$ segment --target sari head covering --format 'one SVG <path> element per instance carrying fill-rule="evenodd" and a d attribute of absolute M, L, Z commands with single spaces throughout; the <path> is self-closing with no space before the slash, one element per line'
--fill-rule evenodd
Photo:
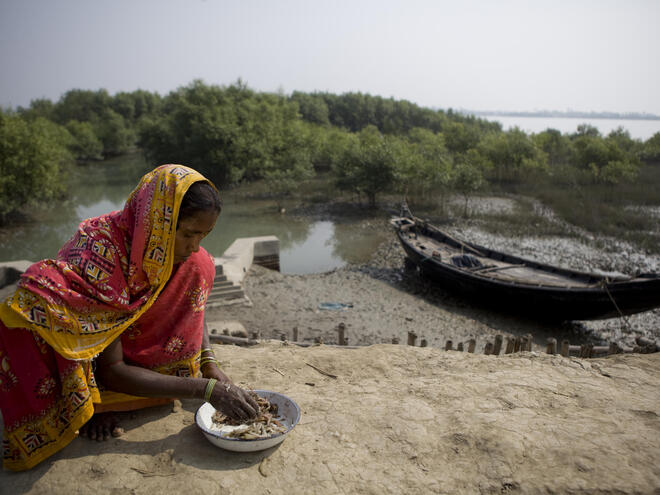
<path fill-rule="evenodd" d="M 129 197 L 123 210 L 85 220 L 79 225 L 77 233 L 63 246 L 55 260 L 44 260 L 33 265 L 23 275 L 15 293 L 0 306 L 0 319 L 7 328 L 26 328 L 34 332 L 67 360 L 87 360 L 100 353 L 151 306 L 167 282 L 172 272 L 177 219 L 182 199 L 190 186 L 197 181 L 209 181 L 192 169 L 179 165 L 163 165 L 145 175 Z"/>
<path fill-rule="evenodd" d="M 183 197 L 193 183 L 206 180 L 201 174 L 180 165 L 162 165 L 144 176 L 125 204 L 123 210 L 83 221 L 74 235 L 62 248 L 55 259 L 41 261 L 31 266 L 22 277 L 16 292 L 0 306 L 0 407 L 4 422 L 2 449 L 4 467 L 13 470 L 29 469 L 67 445 L 99 407 L 119 411 L 123 407 L 143 407 L 144 399 L 100 390 L 94 377 L 92 359 L 121 335 L 125 360 L 160 373 L 194 377 L 199 371 L 199 360 L 203 329 L 203 310 L 215 273 L 215 266 L 209 254 L 201 248 L 184 263 L 173 266 L 176 225 Z M 163 312 L 169 315 L 163 322 Z"/>

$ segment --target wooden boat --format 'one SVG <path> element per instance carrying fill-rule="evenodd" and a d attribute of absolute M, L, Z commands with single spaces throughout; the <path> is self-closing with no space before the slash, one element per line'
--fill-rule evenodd
<path fill-rule="evenodd" d="M 409 260 L 416 265 L 422 274 L 430 278 L 446 289 L 498 308 L 553 320 L 584 320 L 616 317 L 646 311 L 660 306 L 660 274 L 651 273 L 628 277 L 608 276 L 571 270 L 553 266 L 511 255 L 459 240 L 410 214 L 391 220 L 397 231 L 398 237 Z"/>

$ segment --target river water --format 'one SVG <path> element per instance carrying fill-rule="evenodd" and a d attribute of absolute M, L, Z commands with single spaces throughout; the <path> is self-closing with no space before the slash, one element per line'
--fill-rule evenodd
<path fill-rule="evenodd" d="M 223 210 L 214 230 L 201 244 L 213 255 L 219 257 L 236 238 L 273 235 L 280 239 L 280 263 L 282 273 L 297 274 L 325 272 L 342 266 L 349 262 L 356 263 L 367 261 L 371 254 L 388 234 L 361 228 L 358 221 L 311 221 L 289 215 L 279 215 L 275 202 L 267 200 L 245 200 L 240 189 L 223 193 Z M 28 260 L 33 261 L 54 257 L 61 246 L 73 233 L 81 220 L 123 208 L 126 198 L 150 167 L 140 155 L 133 155 L 95 164 L 77 167 L 75 175 L 71 177 L 70 197 L 63 203 L 52 209 L 38 212 L 33 221 L 10 228 L 0 229 L 0 261 Z"/>
<path fill-rule="evenodd" d="M 617 127 L 622 127 L 629 132 L 632 138 L 645 141 L 660 131 L 660 120 L 606 119 L 580 118 L 545 117 L 499 116 L 490 115 L 479 117 L 492 121 L 500 122 L 504 130 L 516 127 L 528 133 L 539 133 L 549 128 L 558 130 L 563 134 L 570 134 L 575 133 L 579 125 L 587 124 L 597 128 L 604 137 Z"/>

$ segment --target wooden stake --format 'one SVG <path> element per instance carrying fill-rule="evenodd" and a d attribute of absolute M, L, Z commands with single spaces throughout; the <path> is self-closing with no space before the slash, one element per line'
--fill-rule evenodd
<path fill-rule="evenodd" d="M 570 345 L 568 340 L 562 340 L 560 353 L 561 353 L 562 356 L 567 357 L 569 356 L 569 347 Z"/>
<path fill-rule="evenodd" d="M 522 338 L 519 336 L 518 335 L 515 339 L 514 344 L 514 348 L 513 352 L 516 353 L 516 352 L 520 352 L 521 348 Z"/>
<path fill-rule="evenodd" d="M 457 350 L 461 352 L 463 352 L 464 348 L 463 342 L 459 342 L 457 345 Z"/>
<path fill-rule="evenodd" d="M 293 328 L 293 341 L 296 342 L 298 341 L 298 328 L 299 327 L 295 326 Z"/>
<path fill-rule="evenodd" d="M 427 347 L 428 343 L 426 339 L 421 339 L 420 346 L 423 347 Z"/>
<path fill-rule="evenodd" d="M 468 344 L 468 353 L 474 353 L 476 346 L 476 339 L 472 338 L 473 339 L 469 339 Z"/>
<path fill-rule="evenodd" d="M 515 344 L 515 339 L 510 337 L 507 337 L 507 343 L 505 351 L 505 354 L 510 354 L 514 352 Z"/>
<path fill-rule="evenodd" d="M 547 341 L 546 351 L 548 354 L 555 355 L 557 352 L 557 340 L 554 338 L 548 338 Z"/>
<path fill-rule="evenodd" d="M 502 335 L 496 335 L 495 340 L 493 352 L 493 354 L 498 355 L 500 354 L 502 346 L 503 340 L 503 339 Z"/>
<path fill-rule="evenodd" d="M 489 342 L 487 342 L 484 351 L 485 355 L 491 355 L 493 352 L 494 347 L 493 343 Z"/>
<path fill-rule="evenodd" d="M 400 341 L 398 337 L 393 337 L 392 340 L 392 344 L 397 345 L 398 345 Z"/>
<path fill-rule="evenodd" d="M 341 345 L 346 345 L 345 342 L 344 335 L 345 337 L 345 324 L 340 322 L 337 328 L 338 336 L 338 344 Z"/>
<path fill-rule="evenodd" d="M 417 338 L 417 336 L 414 332 L 410 331 L 408 333 L 408 345 L 413 346 L 415 345 L 415 342 Z"/>
<path fill-rule="evenodd" d="M 525 350 L 530 352 L 532 351 L 533 337 L 531 333 L 528 333 L 526 336 L 526 346 Z"/>
<path fill-rule="evenodd" d="M 445 351 L 453 350 L 453 344 L 452 340 L 447 340 L 445 346 Z"/>

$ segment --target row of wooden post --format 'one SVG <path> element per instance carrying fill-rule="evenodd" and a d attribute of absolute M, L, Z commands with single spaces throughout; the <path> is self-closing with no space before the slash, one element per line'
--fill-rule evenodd
<path fill-rule="evenodd" d="M 559 346 L 556 338 L 548 338 L 545 350 L 547 354 L 560 354 L 565 357 L 576 356 L 587 358 L 624 353 L 651 353 L 660 350 L 655 341 L 638 337 L 634 347 L 625 347 L 613 342 L 606 346 L 594 346 L 593 344 L 571 345 L 568 340 L 562 340 Z M 526 351 L 531 351 L 533 339 L 531 333 L 524 336 L 507 337 L 504 354 Z M 472 338 L 465 342 L 459 342 L 454 350 L 452 340 L 447 340 L 444 349 L 449 350 L 466 351 L 474 354 L 476 347 L 476 339 Z M 504 339 L 502 335 L 496 335 L 493 342 L 487 342 L 484 348 L 484 355 L 497 355 L 501 353 Z M 415 346 L 417 335 L 413 332 L 408 332 L 408 345 Z M 420 347 L 427 347 L 427 341 L 423 338 L 420 343 Z M 399 338 L 393 337 L 392 344 L 399 344 Z"/>
<path fill-rule="evenodd" d="M 655 341 L 641 337 L 637 337 L 634 347 L 621 346 L 616 343 L 611 343 L 606 346 L 596 346 L 591 344 L 571 345 L 568 340 L 562 340 L 559 344 L 556 338 L 547 338 L 545 352 L 552 355 L 559 354 L 566 357 L 573 356 L 587 358 L 624 353 L 645 353 L 658 352 L 660 348 Z M 506 354 L 532 350 L 533 337 L 530 333 L 523 336 L 507 337 L 505 346 L 503 335 L 496 335 L 493 342 L 487 341 L 483 350 L 485 355 L 500 355 L 502 351 Z M 251 345 L 258 343 L 259 335 L 256 331 L 252 333 L 252 339 L 224 335 L 220 336 L 213 331 L 212 340 L 228 344 L 245 345 Z M 471 353 L 475 353 L 477 341 L 474 337 L 464 342 L 459 342 L 454 349 L 453 340 L 447 340 L 444 349 Z M 348 339 L 346 335 L 346 326 L 343 322 L 336 326 L 338 346 L 348 346 Z M 407 345 L 415 347 L 418 337 L 415 332 L 409 331 L 407 337 Z M 311 344 L 298 341 L 299 334 L 297 326 L 293 327 L 292 343 L 306 346 Z M 428 347 L 428 341 L 422 337 L 420 341 L 420 347 Z M 324 344 L 322 337 L 316 337 L 315 344 Z M 392 337 L 392 344 L 400 344 L 399 337 Z M 287 340 L 284 332 L 281 336 L 282 341 Z"/>

